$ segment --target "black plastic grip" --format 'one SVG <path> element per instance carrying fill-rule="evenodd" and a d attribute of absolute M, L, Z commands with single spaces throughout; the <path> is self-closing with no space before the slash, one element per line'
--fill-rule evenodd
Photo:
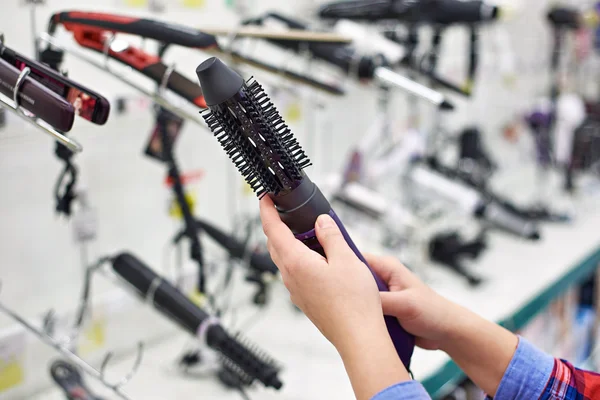
<path fill-rule="evenodd" d="M 468 24 L 488 21 L 496 19 L 500 13 L 498 7 L 487 4 L 480 0 L 423 0 L 419 1 L 405 0 L 357 0 L 332 3 L 322 6 L 319 12 L 319 17 L 327 19 L 344 19 L 374 21 L 395 19 L 402 22 L 417 23 L 433 23 L 445 25 L 456 24 Z"/>
<path fill-rule="evenodd" d="M 470 24 L 495 20 L 499 14 L 499 9 L 495 6 L 487 4 L 480 0 L 462 1 L 464 0 L 436 0 L 436 6 L 432 9 L 431 22 L 442 24 Z"/>
<path fill-rule="evenodd" d="M 319 11 L 319 17 L 326 19 L 344 19 L 355 20 L 378 21 L 384 19 L 396 18 L 396 12 L 394 12 L 394 6 L 398 3 L 390 0 L 356 0 L 354 1 L 345 1 L 329 3 L 321 7 Z"/>
<path fill-rule="evenodd" d="M 34 80 L 26 77 L 18 93 L 18 100 L 22 108 L 32 113 L 37 117 L 43 120 L 59 131 L 64 132 L 70 131 L 74 122 L 75 112 L 73 106 L 57 94 Z M 5 61 L 0 59 L 0 92 L 11 99 L 13 98 L 13 92 L 21 71 L 9 64 Z"/>
<path fill-rule="evenodd" d="M 243 260 L 249 256 L 249 264 L 253 270 L 275 274 L 279 271 L 267 253 L 260 253 L 249 251 L 246 245 L 230 235 L 208 222 L 200 219 L 196 219 L 196 224 L 200 227 L 202 231 L 208 235 L 222 247 L 227 251 L 230 256 L 236 259 Z"/>
<path fill-rule="evenodd" d="M 190 47 L 203 49 L 217 47 L 218 43 L 214 36 L 186 26 L 147 19 L 143 19 L 106 13 L 71 11 L 54 14 L 51 18 L 51 26 L 57 24 L 76 24 L 100 28 L 109 31 L 127 33 L 159 41 L 186 47 Z"/>
<path fill-rule="evenodd" d="M 203 322 L 209 318 L 209 314 L 197 306 L 180 291 L 168 282 L 162 278 L 138 258 L 128 253 L 122 253 L 114 258 L 112 262 L 113 270 L 130 284 L 143 296 L 149 295 L 150 290 L 154 290 L 153 301 L 155 307 L 170 317 L 184 329 L 195 336 L 199 327 Z"/>

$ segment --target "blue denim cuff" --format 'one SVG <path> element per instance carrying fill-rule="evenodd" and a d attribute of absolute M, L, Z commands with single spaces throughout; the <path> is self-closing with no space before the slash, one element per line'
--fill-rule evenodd
<path fill-rule="evenodd" d="M 375 395 L 371 400 L 430 400 L 431 398 L 420 383 L 416 381 L 405 381 L 387 388 Z"/>
<path fill-rule="evenodd" d="M 496 393 L 495 400 L 504 400 L 527 399 L 535 400 L 540 398 L 551 376 L 554 367 L 555 359 L 551 356 L 538 349 L 525 339 L 519 336 L 519 343 L 516 351 L 504 375 Z"/>

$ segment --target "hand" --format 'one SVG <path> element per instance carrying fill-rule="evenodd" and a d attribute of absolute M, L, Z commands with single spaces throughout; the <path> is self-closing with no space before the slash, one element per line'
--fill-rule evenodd
<path fill-rule="evenodd" d="M 298 306 L 337 349 L 343 361 L 357 399 L 362 400 L 370 399 L 378 392 L 399 382 L 409 380 L 409 375 L 397 354 L 385 325 L 378 288 L 369 269 L 360 261 L 347 244 L 335 222 L 327 215 L 320 215 L 315 226 L 317 239 L 323 248 L 327 258 L 321 256 L 296 239 L 290 230 L 281 220 L 271 200 L 267 196 L 261 200 L 261 216 L 264 231 L 268 239 L 268 248 L 273 260 L 280 270 L 284 282 L 290 293 L 292 301 Z"/>
<path fill-rule="evenodd" d="M 518 337 L 505 329 L 442 297 L 423 283 L 396 259 L 366 255 L 367 262 L 388 286 L 390 291 L 380 293 L 384 314 L 397 317 L 404 329 L 416 336 L 416 344 L 420 347 L 431 350 L 440 349 L 447 353 L 472 380 L 487 393 L 493 397 L 512 358 L 518 343 Z"/>
<path fill-rule="evenodd" d="M 351 342 L 356 339 L 354 335 L 363 335 L 365 328 L 378 333 L 387 332 L 384 321 L 378 289 L 370 271 L 356 256 L 345 241 L 339 229 L 331 217 L 324 215 L 320 216 L 315 226 L 317 237 L 327 256 L 323 257 L 296 239 L 288 227 L 282 222 L 270 199 L 266 197 L 261 202 L 261 215 L 264 231 L 268 239 L 268 248 L 273 260 L 280 270 L 284 283 L 290 292 L 291 299 L 308 317 L 328 340 L 340 351 L 347 346 L 352 346 Z"/>
<path fill-rule="evenodd" d="M 442 348 L 445 340 L 449 338 L 460 323 L 464 314 L 469 312 L 439 295 L 425 284 L 409 270 L 396 259 L 392 257 L 381 257 L 369 254 L 364 255 L 372 270 L 389 286 L 389 292 L 380 292 L 384 315 L 396 316 L 404 329 L 415 336 L 417 346 L 429 350 L 436 350 Z"/>

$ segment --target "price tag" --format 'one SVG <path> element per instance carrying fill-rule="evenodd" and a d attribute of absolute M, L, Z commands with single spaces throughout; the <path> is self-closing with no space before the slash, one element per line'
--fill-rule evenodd
<path fill-rule="evenodd" d="M 81 355 L 87 355 L 95 352 L 103 348 L 106 342 L 106 321 L 104 317 L 95 318 L 87 324 L 79 339 L 78 350 Z"/>
<path fill-rule="evenodd" d="M 201 8 L 205 6 L 205 0 L 182 0 L 182 4 L 184 7 L 191 8 Z"/>
<path fill-rule="evenodd" d="M 195 304 L 200 307 L 201 307 L 205 306 L 206 296 L 198 291 L 199 290 L 194 289 L 188 296 L 191 301 Z"/>
<path fill-rule="evenodd" d="M 25 333 L 22 331 L 18 331 L 3 338 L 0 342 L 0 393 L 22 385 L 25 380 L 25 352 L 26 344 Z"/>
<path fill-rule="evenodd" d="M 144 7 L 148 5 L 148 0 L 125 0 L 125 5 L 131 7 Z"/>
<path fill-rule="evenodd" d="M 176 199 L 172 199 L 170 203 L 169 210 L 169 215 L 176 219 L 183 219 L 183 214 L 179 205 Z M 185 193 L 185 199 L 188 206 L 190 210 L 191 214 L 194 214 L 196 203 L 197 205 L 196 196 L 192 193 Z"/>

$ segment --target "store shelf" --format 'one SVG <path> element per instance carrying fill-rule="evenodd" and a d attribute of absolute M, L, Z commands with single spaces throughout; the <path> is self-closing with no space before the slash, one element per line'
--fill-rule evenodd
<path fill-rule="evenodd" d="M 581 262 L 568 269 L 568 272 L 552 285 L 538 295 L 511 316 L 503 320 L 499 321 L 499 324 L 514 332 L 516 332 L 523 328 L 530 322 L 554 300 L 564 294 L 567 289 L 581 282 L 587 278 L 597 269 L 600 262 L 600 247 L 599 247 Z M 460 382 L 465 376 L 461 369 L 452 361 L 448 359 L 446 363 L 433 374 L 422 381 L 423 384 L 432 397 L 435 398 L 442 396 L 456 384 Z"/>

